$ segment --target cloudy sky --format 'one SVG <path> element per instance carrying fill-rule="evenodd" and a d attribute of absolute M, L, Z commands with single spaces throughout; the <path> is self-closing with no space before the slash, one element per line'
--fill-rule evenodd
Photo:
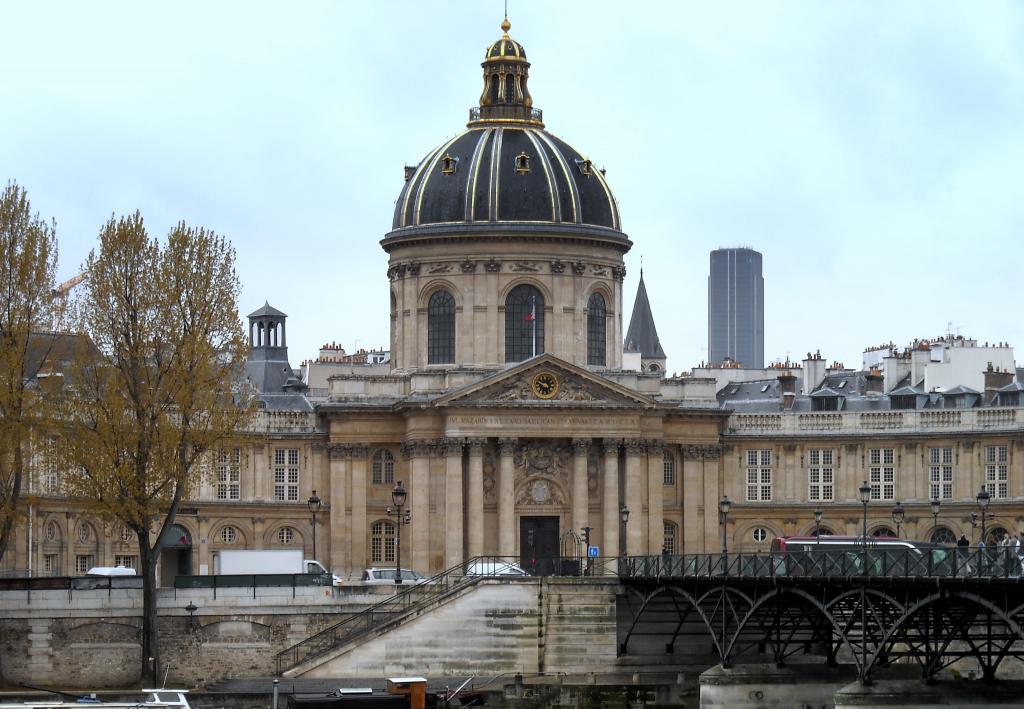
<path fill-rule="evenodd" d="M 670 371 L 688 368 L 706 358 L 708 251 L 744 244 L 764 253 L 766 360 L 802 357 L 808 349 L 855 366 L 864 346 L 953 332 L 1024 347 L 1020 302 L 1024 224 L 1024 6 L 1016 2 L 646 2 L 510 0 L 511 35 L 525 45 L 532 63 L 530 89 L 548 127 L 605 167 L 634 248 L 627 256 L 626 302 L 631 304 L 642 265 Z M 0 180 L 14 179 L 28 190 L 34 209 L 58 222 L 62 279 L 75 274 L 109 215 L 141 210 L 153 234 L 164 234 L 179 219 L 228 235 L 238 250 L 243 315 L 268 302 L 287 313 L 291 364 L 313 357 L 324 341 L 371 348 L 389 343 L 386 255 L 379 247 L 402 184 L 402 169 L 460 130 L 480 93 L 482 49 L 501 34 L 502 0 L 334 2 L 38 2 L 4 5 L 4 53 L 7 63 L 0 102 Z"/>

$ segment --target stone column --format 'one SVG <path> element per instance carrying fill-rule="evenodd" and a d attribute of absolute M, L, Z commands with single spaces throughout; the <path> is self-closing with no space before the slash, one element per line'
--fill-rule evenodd
<path fill-rule="evenodd" d="M 483 450 L 486 439 L 469 439 L 469 460 L 466 508 L 468 536 L 468 553 L 470 557 L 483 555 L 484 551 Z"/>
<path fill-rule="evenodd" d="M 602 504 L 602 533 L 603 547 L 600 555 L 607 557 L 618 556 L 620 527 L 619 514 L 618 455 L 620 442 L 613 439 L 606 439 L 603 444 L 604 462 L 604 480 Z"/>
<path fill-rule="evenodd" d="M 572 492 L 572 518 L 573 532 L 583 537 L 583 528 L 589 526 L 589 505 L 588 482 L 588 453 L 591 439 L 582 438 L 580 439 L 573 439 L 572 443 L 574 452 L 573 463 Z"/>
<path fill-rule="evenodd" d="M 456 439 L 445 439 L 444 444 L 445 468 L 446 472 L 445 485 L 445 568 L 450 568 L 462 562 L 464 557 L 463 542 L 464 509 L 463 500 L 463 443 Z"/>
<path fill-rule="evenodd" d="M 515 505 L 514 482 L 515 473 L 514 454 L 516 439 L 505 438 L 498 441 L 500 461 L 499 465 L 498 496 L 499 535 L 498 554 L 504 557 L 515 557 Z"/>
<path fill-rule="evenodd" d="M 664 544 L 664 455 L 663 442 L 659 440 L 653 440 L 648 442 L 647 448 L 648 464 L 647 476 L 648 480 L 648 541 L 646 553 L 651 554 L 659 554 Z M 680 551 L 677 547 L 676 554 Z"/>
<path fill-rule="evenodd" d="M 643 447 L 643 441 L 638 439 L 631 439 L 626 442 L 625 478 L 625 503 L 630 512 L 629 520 L 626 526 L 626 545 L 624 551 L 628 554 L 634 555 L 643 554 L 646 548 L 647 528 L 648 521 L 643 510 L 643 498 L 642 494 L 643 482 L 641 475 Z"/>
<path fill-rule="evenodd" d="M 328 546 L 331 571 L 344 577 L 350 569 L 348 564 L 347 543 L 351 538 L 348 528 L 348 521 L 346 509 L 348 484 L 350 475 L 350 447 L 343 445 L 331 445 L 329 449 L 330 467 L 328 500 L 330 505 L 329 518 L 329 533 Z"/>
<path fill-rule="evenodd" d="M 708 446 L 700 446 L 696 454 L 700 456 L 700 465 L 704 481 L 703 491 L 704 501 L 704 544 L 706 553 L 712 553 L 721 551 L 721 528 L 718 515 L 718 505 L 723 493 L 722 479 L 719 473 L 719 461 L 708 457 Z M 745 495 L 741 497 L 735 494 L 732 499 L 737 500 L 746 499 Z"/>
<path fill-rule="evenodd" d="M 368 536 L 366 499 L 367 487 L 367 467 L 368 445 L 354 445 L 351 449 L 352 453 L 351 470 L 351 509 L 350 528 L 351 550 L 350 567 L 351 573 L 356 573 L 361 569 L 368 566 L 367 543 Z"/>
<path fill-rule="evenodd" d="M 411 551 L 411 564 L 413 569 L 423 573 L 432 572 L 429 556 L 429 485 L 430 445 L 423 441 L 412 441 L 403 445 L 403 453 L 410 461 L 409 501 L 410 523 L 403 531 L 407 540 L 405 547 Z"/>

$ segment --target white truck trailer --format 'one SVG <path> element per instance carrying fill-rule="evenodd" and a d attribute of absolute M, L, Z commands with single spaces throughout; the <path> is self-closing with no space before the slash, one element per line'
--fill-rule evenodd
<path fill-rule="evenodd" d="M 214 553 L 214 562 L 213 567 L 215 575 L 262 574 L 298 574 L 331 575 L 334 586 L 342 585 L 341 578 L 332 575 L 319 561 L 304 558 L 304 552 L 300 549 L 266 549 L 264 550 L 220 550 Z"/>

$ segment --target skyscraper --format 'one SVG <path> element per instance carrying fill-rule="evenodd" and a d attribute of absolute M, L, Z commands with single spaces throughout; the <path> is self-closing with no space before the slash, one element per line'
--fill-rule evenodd
<path fill-rule="evenodd" d="M 746 247 L 712 250 L 710 257 L 710 273 L 708 283 L 708 356 L 710 362 L 720 362 L 728 357 L 751 369 L 764 367 L 764 323 L 762 254 Z"/>

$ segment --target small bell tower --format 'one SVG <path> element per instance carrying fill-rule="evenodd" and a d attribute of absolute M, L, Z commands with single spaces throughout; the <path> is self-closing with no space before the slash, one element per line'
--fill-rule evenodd
<path fill-rule="evenodd" d="M 483 70 L 484 87 L 479 102 L 479 108 L 471 111 L 470 125 L 480 122 L 484 123 L 492 121 L 509 122 L 523 122 L 543 127 L 540 111 L 533 108 L 533 102 L 527 86 L 530 66 L 524 48 L 509 36 L 510 23 L 506 16 L 501 25 L 502 37 L 487 48 L 482 66 Z"/>

